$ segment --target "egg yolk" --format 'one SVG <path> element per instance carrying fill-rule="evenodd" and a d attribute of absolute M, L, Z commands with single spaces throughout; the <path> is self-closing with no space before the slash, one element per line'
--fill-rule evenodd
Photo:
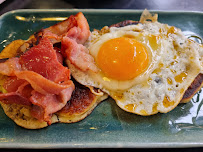
<path fill-rule="evenodd" d="M 97 56 L 97 60 L 96 61 L 98 65 L 105 74 L 107 77 L 118 80 L 129 80 L 137 76 L 143 72 L 147 68 L 149 60 L 147 50 L 143 44 L 134 39 L 125 37 L 121 37 L 119 38 L 115 38 L 107 41 L 101 46 Z"/>

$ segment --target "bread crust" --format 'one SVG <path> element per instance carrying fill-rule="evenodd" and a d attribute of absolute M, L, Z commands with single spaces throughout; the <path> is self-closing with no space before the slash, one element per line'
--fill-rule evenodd
<path fill-rule="evenodd" d="M 91 113 L 99 103 L 100 103 L 108 97 L 108 96 L 109 95 L 105 94 L 102 96 L 95 96 L 95 97 L 92 101 L 91 105 L 86 109 L 79 113 L 65 113 L 61 111 L 57 112 L 56 114 L 60 123 L 74 123 L 82 120 L 87 117 L 87 116 L 91 114 Z"/>
<path fill-rule="evenodd" d="M 2 102 L 0 102 L 0 104 L 2 107 L 6 115 L 11 119 L 18 125 L 24 128 L 29 129 L 40 129 L 49 126 L 47 122 L 43 121 L 40 121 L 35 118 L 31 116 L 30 109 L 31 111 L 31 106 L 28 106 L 16 104 L 6 104 Z M 91 105 L 90 103 L 86 108 L 79 112 L 63 111 L 63 109 L 52 115 L 51 121 L 52 119 L 52 124 L 57 123 L 74 123 L 80 121 L 84 119 L 89 115 L 90 115 L 93 110 L 94 110 L 96 106 L 108 97 L 108 95 L 106 94 L 100 96 L 98 95 L 91 94 L 94 96 L 91 101 Z M 69 103 L 72 104 L 74 103 Z"/>
<path fill-rule="evenodd" d="M 43 128 L 48 126 L 48 123 L 44 121 L 42 121 L 42 122 L 36 119 L 31 116 L 30 111 L 31 107 L 29 106 L 22 105 L 16 104 L 6 104 L 2 102 L 0 102 L 1 105 L 6 115 L 11 119 L 18 125 L 24 128 L 29 129 L 38 129 Z M 52 117 L 52 123 L 58 122 L 58 120 L 56 116 L 54 114 Z"/>
<path fill-rule="evenodd" d="M 123 27 L 129 25 L 135 25 L 139 23 L 139 21 L 127 20 L 121 22 L 108 26 L 111 27 Z"/>
<path fill-rule="evenodd" d="M 181 99 L 180 103 L 185 103 L 189 102 L 192 98 L 203 86 L 203 74 L 200 73 L 194 80 L 190 86 L 188 88 L 183 96 L 182 101 Z"/>

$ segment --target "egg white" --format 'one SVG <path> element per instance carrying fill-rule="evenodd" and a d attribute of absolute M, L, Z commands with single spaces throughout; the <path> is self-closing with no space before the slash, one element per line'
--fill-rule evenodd
<path fill-rule="evenodd" d="M 137 40 L 146 46 L 150 53 L 151 57 L 150 64 L 145 72 L 131 80 L 123 81 L 114 80 L 107 77 L 102 72 L 96 73 L 91 71 L 83 72 L 78 69 L 68 61 L 69 67 L 74 78 L 83 85 L 93 86 L 101 89 L 110 95 L 116 101 L 117 105 L 126 111 L 142 115 L 151 115 L 160 112 L 165 113 L 175 108 L 182 98 L 184 93 L 198 74 L 203 72 L 202 67 L 203 66 L 202 59 L 203 49 L 202 45 L 187 39 L 183 34 L 180 29 L 156 22 L 152 23 L 147 21 L 147 23 L 135 25 L 131 25 L 121 28 L 114 27 L 109 29 L 107 33 L 102 34 L 96 31 L 94 31 L 86 45 L 90 51 L 91 55 L 96 58 L 100 47 L 103 43 L 111 39 L 128 35 L 130 35 Z M 154 47 L 150 45 L 148 37 L 152 35 L 161 37 L 157 42 L 160 46 L 156 49 L 153 49 Z"/>
<path fill-rule="evenodd" d="M 130 88 L 136 84 L 141 83 L 149 78 L 149 74 L 156 68 L 157 63 L 160 59 L 160 53 L 164 52 L 163 51 L 155 50 L 151 47 L 148 41 L 148 37 L 150 34 L 146 32 L 147 33 L 142 33 L 142 35 L 140 35 L 140 28 L 139 26 L 131 25 L 133 26 L 128 26 L 120 28 L 110 28 L 110 32 L 103 35 L 99 37 L 98 35 L 96 36 L 97 38 L 96 40 L 92 38 L 89 41 L 86 45 L 89 50 L 90 53 L 94 58 L 96 60 L 100 47 L 102 46 L 104 42 L 108 41 L 115 38 L 124 37 L 128 36 L 132 39 L 135 39 L 140 42 L 147 48 L 149 60 L 149 64 L 146 70 L 142 73 L 136 77 L 130 80 L 127 80 L 123 81 L 110 78 L 104 74 L 104 73 L 101 69 L 99 73 L 93 73 L 89 72 L 89 73 L 94 80 L 97 83 L 102 85 L 102 89 L 112 90 L 117 91 L 125 90 Z M 156 43 L 160 44 L 160 50 L 164 48 L 161 45 L 163 43 L 161 39 Z M 93 31 L 92 35 L 95 37 L 95 35 L 99 33 Z"/>

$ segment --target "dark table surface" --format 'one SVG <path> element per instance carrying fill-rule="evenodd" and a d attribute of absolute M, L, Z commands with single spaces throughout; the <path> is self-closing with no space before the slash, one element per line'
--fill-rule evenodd
<path fill-rule="evenodd" d="M 144 9 L 146 8 L 150 10 L 174 10 L 195 11 L 203 11 L 203 1 L 201 0 L 100 0 L 102 1 L 96 0 L 47 0 L 49 1 L 43 0 L 1 0 L 0 2 L 4 1 L 0 6 L 0 14 L 2 14 L 8 11 L 16 9 L 46 9 L 67 8 L 85 8 L 106 9 Z"/>
<path fill-rule="evenodd" d="M 100 0 L 102 1 L 94 0 L 46 0 L 5 0 L 4 2 L 0 1 L 0 15 L 5 13 L 6 12 L 17 9 L 58 9 L 63 8 L 61 9 L 68 8 L 82 8 L 107 9 L 144 9 L 146 8 L 150 10 L 172 10 L 195 11 L 203 11 L 203 0 L 148 0 Z M 196 148 L 164 149 L 63 149 L 41 150 L 19 149 L 0 149 L 0 151 L 13 152 L 19 152 L 40 151 L 38 152 L 45 151 L 49 151 L 53 152 L 60 151 L 68 151 L 75 152 L 82 151 L 80 152 L 89 151 L 113 151 L 111 152 L 120 151 L 130 152 L 133 151 L 138 151 L 149 152 L 162 151 L 166 152 L 171 151 L 188 152 L 203 151 L 203 148 L 199 147 L 201 148 Z"/>
<path fill-rule="evenodd" d="M 38 149 L 0 149 L 0 151 L 5 152 L 37 152 L 35 151 L 40 152 L 46 152 L 44 151 L 49 152 L 202 152 L 203 150 L 202 148 L 183 148 L 175 149 L 177 148 L 173 149 L 125 149 L 127 148 L 123 149 L 119 149 L 115 148 L 117 149 L 46 149 L 42 150 Z"/>

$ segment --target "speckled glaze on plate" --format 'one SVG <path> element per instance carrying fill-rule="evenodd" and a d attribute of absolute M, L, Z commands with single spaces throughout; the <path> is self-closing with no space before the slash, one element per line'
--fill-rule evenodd
<path fill-rule="evenodd" d="M 157 114 L 153 116 L 144 117 L 128 113 L 120 109 L 110 97 L 102 103 L 94 110 L 92 114 L 82 121 L 72 124 L 54 124 L 46 128 L 38 130 L 30 130 L 24 129 L 18 126 L 4 114 L 2 108 L 0 108 L 0 148 L 116 148 L 120 147 L 131 148 L 143 148 L 160 147 L 164 148 L 179 147 L 203 147 L 203 95 L 200 90 L 189 103 L 180 105 L 170 112 L 166 114 Z M 0 17 L 0 50 L 1 50 L 12 41 L 16 39 L 27 39 L 30 35 L 39 30 L 47 27 L 66 18 L 72 14 L 82 11 L 86 16 L 92 31 L 94 28 L 99 29 L 106 25 L 110 25 L 127 19 L 134 20 L 139 20 L 142 10 L 88 10 L 66 9 L 64 10 L 19 10 L 8 12 Z M 203 12 L 172 12 L 156 11 L 159 16 L 159 22 L 166 23 L 180 28 L 188 34 L 195 35 L 203 37 Z"/>

